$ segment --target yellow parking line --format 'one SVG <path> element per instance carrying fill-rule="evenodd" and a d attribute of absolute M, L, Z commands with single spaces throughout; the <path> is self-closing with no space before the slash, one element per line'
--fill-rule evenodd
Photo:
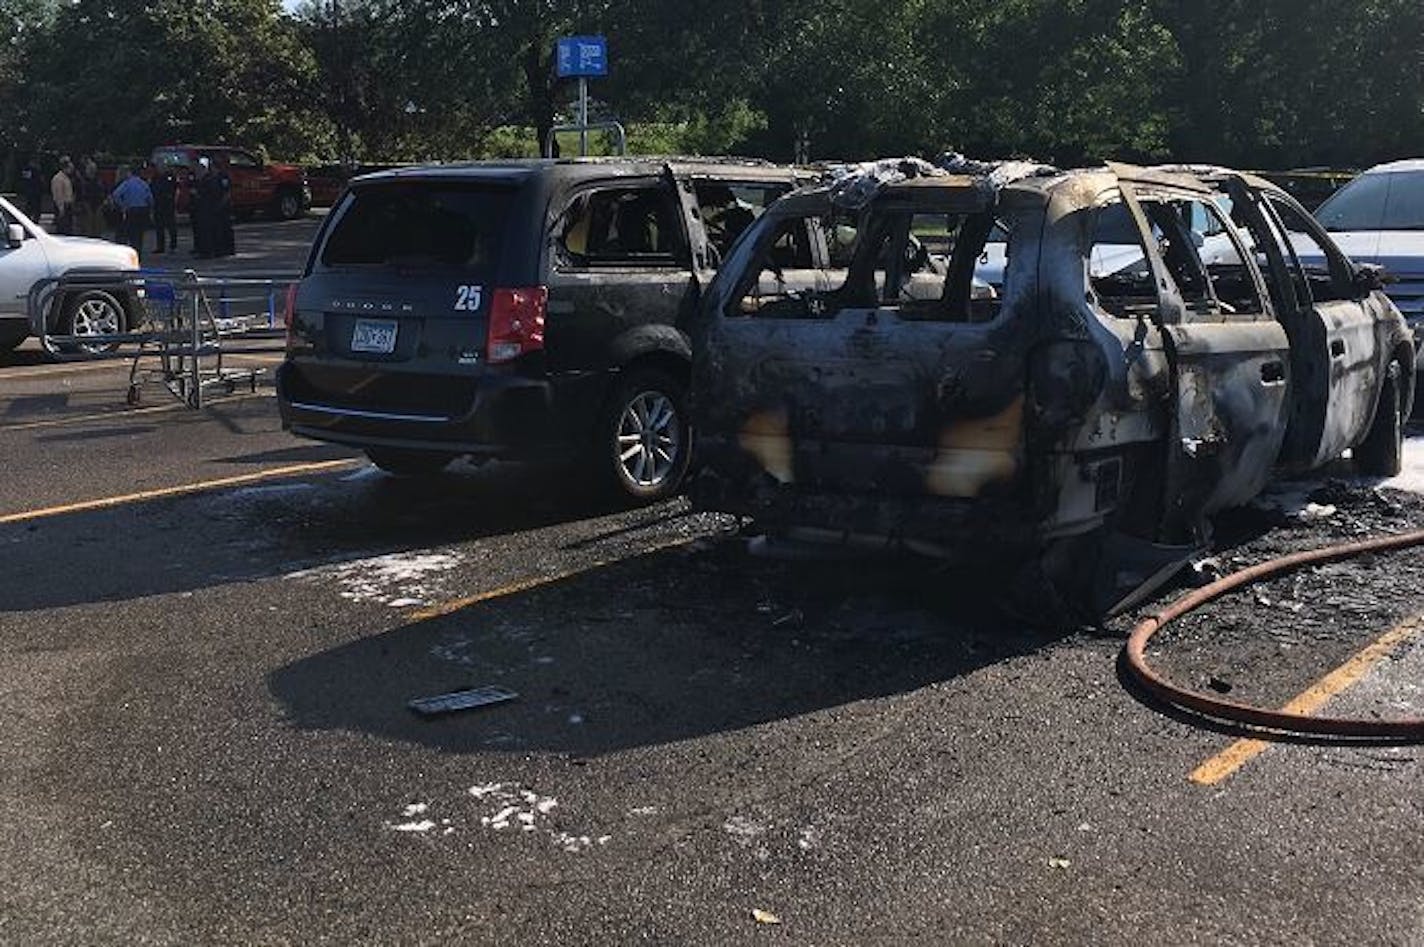
<path fill-rule="evenodd" d="M 1424 629 L 1424 614 L 1409 619 L 1392 629 L 1281 708 L 1285 713 L 1310 716 L 1332 699 L 1356 684 L 1400 645 L 1418 636 Z M 1200 785 L 1209 786 L 1219 784 L 1272 745 L 1269 741 L 1247 738 L 1238 741 L 1197 768 L 1190 776 L 1191 781 Z"/>
<path fill-rule="evenodd" d="M 8 425 L 0 425 L 0 433 L 32 430 L 72 425 L 153 414 L 192 410 L 186 404 L 175 403 L 144 408 L 121 409 L 82 415 L 19 423 Z M 274 392 L 259 392 L 261 393 L 226 396 L 209 402 L 210 406 L 215 406 L 260 398 L 271 398 L 276 396 Z"/>
<path fill-rule="evenodd" d="M 432 605 L 412 611 L 408 616 L 411 621 L 424 621 L 445 616 L 483 602 L 494 600 L 549 585 L 611 565 L 622 560 L 614 559 L 605 559 L 580 567 L 523 580 L 491 590 L 466 597 Z M 655 553 L 692 544 L 702 537 L 685 537 L 641 550 L 638 555 Z"/>
<path fill-rule="evenodd" d="M 289 478 L 304 474 L 327 472 L 363 465 L 365 460 L 349 459 L 293 465 L 246 474 L 180 485 L 8 514 L 0 516 L 0 525 L 19 523 L 68 514 L 105 509 L 161 498 L 188 495 L 271 480 Z"/>

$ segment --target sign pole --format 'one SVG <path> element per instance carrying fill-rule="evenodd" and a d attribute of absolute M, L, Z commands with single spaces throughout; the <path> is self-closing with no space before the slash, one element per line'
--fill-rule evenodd
<path fill-rule="evenodd" d="M 588 153 L 588 140 L 587 136 L 588 122 L 588 79 L 584 76 L 579 76 L 579 109 L 580 141 L 580 157 L 586 157 Z"/>

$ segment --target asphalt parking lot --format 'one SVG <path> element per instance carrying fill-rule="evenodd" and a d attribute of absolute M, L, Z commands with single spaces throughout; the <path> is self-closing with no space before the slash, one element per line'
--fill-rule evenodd
<path fill-rule="evenodd" d="M 754 556 L 728 520 L 689 513 L 681 501 L 634 512 L 611 507 L 571 469 L 462 465 L 434 484 L 386 477 L 353 453 L 285 435 L 267 384 L 191 412 L 156 392 L 126 408 L 124 363 L 51 365 L 27 348 L 0 363 L 0 591 L 0 941 L 7 943 L 636 943 L 676 944 L 1127 943 L 1424 943 L 1424 786 L 1417 747 L 1238 742 L 1240 734 L 1160 711 L 1122 684 L 1116 660 L 1128 621 L 1096 632 L 1045 632 L 1004 616 L 993 575 L 902 561 L 788 562 Z M 1403 554 L 1296 577 L 1213 607 L 1164 638 L 1157 657 L 1180 680 L 1282 704 L 1424 609 L 1424 555 Z M 1415 438 L 1409 475 L 1383 486 L 1346 481 L 1289 485 L 1218 527 L 1227 571 L 1289 550 L 1424 525 L 1424 437 Z M 1331 711 L 1398 716 L 1424 713 L 1424 648 L 1409 636 L 1329 703 Z M 243 225 L 235 269 L 297 269 L 316 221 Z M 492 683 L 518 692 L 518 701 L 427 721 L 410 713 L 409 699 Z M 270 352 L 240 359 L 270 368 Z"/>

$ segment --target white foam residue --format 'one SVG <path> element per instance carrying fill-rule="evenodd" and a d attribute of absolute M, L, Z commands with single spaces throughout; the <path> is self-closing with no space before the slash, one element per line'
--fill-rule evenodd
<path fill-rule="evenodd" d="M 461 564 L 461 557 L 448 553 L 398 553 L 291 573 L 286 578 L 298 580 L 334 579 L 342 587 L 338 594 L 349 601 L 378 603 L 398 607 L 426 604 L 442 594 L 441 577 Z"/>
<path fill-rule="evenodd" d="M 417 833 L 422 833 L 427 832 L 435 827 L 436 823 L 429 820 L 422 820 L 403 823 L 392 826 L 393 830 L 398 832 Z"/>
<path fill-rule="evenodd" d="M 766 832 L 766 827 L 749 818 L 742 816 L 733 816 L 726 821 L 723 826 L 724 831 L 731 835 L 744 845 Z"/>
<path fill-rule="evenodd" d="M 1403 469 L 1398 476 L 1380 482 L 1377 486 L 1403 491 L 1424 494 L 1424 436 L 1406 437 L 1403 447 Z"/>
<path fill-rule="evenodd" d="M 575 836 L 564 832 L 556 832 L 551 835 L 551 840 L 565 851 L 572 852 L 580 852 L 596 845 L 601 846 L 605 845 L 611 840 L 612 836 L 608 835 L 593 837 L 586 835 Z"/>
<path fill-rule="evenodd" d="M 541 834 L 566 851 L 577 852 L 607 845 L 613 836 L 576 833 L 565 830 L 556 811 L 560 808 L 559 800 L 518 784 L 498 782 L 472 785 L 465 792 L 487 813 L 478 817 L 478 825 L 495 832 L 518 829 L 507 833 L 512 836 L 533 833 Z M 399 832 L 422 834 L 439 827 L 439 836 L 449 836 L 472 824 L 458 818 L 454 821 L 444 817 L 438 824 L 432 820 L 406 821 L 399 824 L 386 823 L 387 828 Z M 404 805 L 401 815 L 407 820 L 430 813 L 430 803 L 417 802 Z"/>

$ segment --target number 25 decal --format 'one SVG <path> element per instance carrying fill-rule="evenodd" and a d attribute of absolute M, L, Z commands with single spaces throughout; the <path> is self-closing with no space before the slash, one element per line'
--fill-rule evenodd
<path fill-rule="evenodd" d="M 454 310 L 459 311 L 476 312 L 480 309 L 482 301 L 482 286 L 476 285 L 462 285 L 457 287 L 456 298 Z"/>

